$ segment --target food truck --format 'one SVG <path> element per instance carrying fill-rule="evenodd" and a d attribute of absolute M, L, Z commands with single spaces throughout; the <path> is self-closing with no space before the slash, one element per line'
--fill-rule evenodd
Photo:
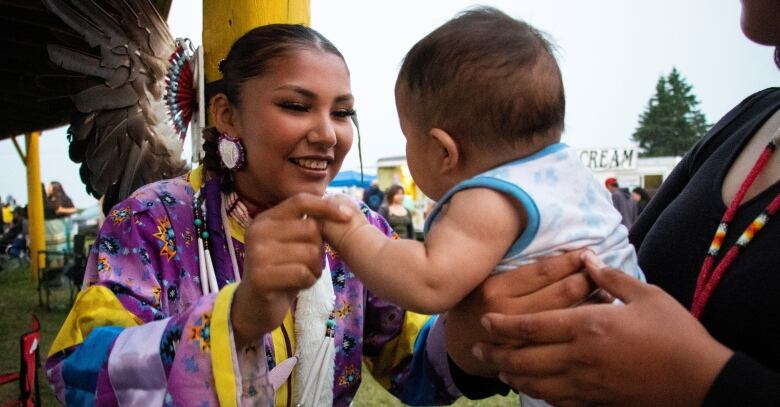
<path fill-rule="evenodd" d="M 577 153 L 581 160 L 593 173 L 596 178 L 602 183 L 608 178 L 615 177 L 621 187 L 631 189 L 638 186 L 643 188 L 652 195 L 669 175 L 682 157 L 677 156 L 669 157 L 662 157 L 640 158 L 638 149 L 632 147 L 618 148 L 594 148 L 576 149 Z M 405 206 L 413 213 L 413 221 L 415 229 L 418 233 L 422 231 L 425 219 L 433 203 L 417 186 L 410 173 L 405 156 L 393 156 L 378 159 L 377 164 L 377 178 L 380 189 L 385 190 L 395 183 L 403 186 L 407 195 L 407 202 Z"/>
<path fill-rule="evenodd" d="M 624 148 L 608 148 L 576 149 L 577 153 L 583 163 L 593 171 L 595 177 L 602 182 L 608 178 L 615 177 L 621 187 L 633 188 L 639 186 L 651 193 L 658 189 L 674 168 L 682 157 L 678 156 L 640 158 L 637 149 L 630 147 Z"/>

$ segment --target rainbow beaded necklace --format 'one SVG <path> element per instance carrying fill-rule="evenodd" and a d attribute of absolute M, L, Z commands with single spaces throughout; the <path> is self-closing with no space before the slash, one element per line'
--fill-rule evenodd
<path fill-rule="evenodd" d="M 716 265 L 715 261 L 727 232 L 730 223 L 733 219 L 748 190 L 765 166 L 777 148 L 777 144 L 780 139 L 780 129 L 778 129 L 759 157 L 741 185 L 737 193 L 729 205 L 716 231 L 701 268 L 696 287 L 691 307 L 691 312 L 694 317 L 700 318 L 712 294 L 717 287 L 728 268 L 736 258 L 777 212 L 780 207 L 780 194 L 779 192 L 766 208 L 753 221 L 743 232 L 736 242 L 729 249 L 721 260 Z"/>

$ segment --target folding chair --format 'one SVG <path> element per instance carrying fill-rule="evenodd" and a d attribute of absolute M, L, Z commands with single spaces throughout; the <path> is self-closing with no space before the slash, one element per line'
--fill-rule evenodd
<path fill-rule="evenodd" d="M 52 289 L 63 288 L 66 284 L 71 292 L 69 298 L 72 298 L 72 285 L 67 280 L 65 272 L 72 264 L 73 257 L 71 253 L 56 251 L 38 251 L 39 276 L 38 283 L 39 305 L 45 306 L 46 310 L 51 310 L 50 297 Z"/>
<path fill-rule="evenodd" d="M 82 285 L 86 267 L 88 255 L 88 248 L 86 244 L 86 235 L 82 234 L 77 234 L 73 236 L 72 258 L 72 262 L 67 265 L 64 272 L 70 283 L 70 305 L 72 305 L 76 294 L 80 289 Z"/>
<path fill-rule="evenodd" d="M 27 407 L 40 406 L 40 391 L 37 371 L 40 364 L 39 350 L 40 332 L 40 325 L 37 318 L 33 313 L 29 332 L 21 335 L 20 340 L 21 362 L 19 371 L 7 373 L 0 375 L 0 385 L 4 385 L 18 381 L 20 392 L 19 396 L 16 400 L 0 401 L 0 407 Z"/>

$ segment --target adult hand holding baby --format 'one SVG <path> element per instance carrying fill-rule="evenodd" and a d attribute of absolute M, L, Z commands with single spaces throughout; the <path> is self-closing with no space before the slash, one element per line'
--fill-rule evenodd
<path fill-rule="evenodd" d="M 469 295 L 456 309 L 448 313 L 446 326 L 447 350 L 454 363 L 467 373 L 493 377 L 498 371 L 496 367 L 476 360 L 472 354 L 472 345 L 479 340 L 487 340 L 493 343 L 500 343 L 504 340 L 512 340 L 511 337 L 491 337 L 489 333 L 474 327 L 481 327 L 480 320 L 485 313 L 500 313 L 509 315 L 534 313 L 544 311 L 571 307 L 585 300 L 595 288 L 592 282 L 583 271 L 584 263 L 581 257 L 583 250 L 579 250 L 520 267 L 512 271 L 491 276 Z"/>
<path fill-rule="evenodd" d="M 490 313 L 484 316 L 482 323 L 493 339 L 502 338 L 497 344 L 484 342 L 475 346 L 475 354 L 502 372 L 500 378 L 514 388 L 532 396 L 542 398 L 557 405 L 589 405 L 594 403 L 613 405 L 681 406 L 700 405 L 713 381 L 733 352 L 712 338 L 698 321 L 672 297 L 656 286 L 645 284 L 615 269 L 602 268 L 593 261 L 585 261 L 588 274 L 597 285 L 623 301 L 625 305 L 602 304 L 539 312 L 535 314 Z"/>

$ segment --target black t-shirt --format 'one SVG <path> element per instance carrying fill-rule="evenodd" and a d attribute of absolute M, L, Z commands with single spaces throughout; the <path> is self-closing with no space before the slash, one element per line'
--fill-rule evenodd
<path fill-rule="evenodd" d="M 57 209 L 61 208 L 74 208 L 74 205 L 72 201 L 67 195 L 63 195 L 63 196 L 59 198 L 55 198 L 51 199 L 47 198 L 44 199 L 44 218 L 48 220 L 48 219 L 52 219 L 70 216 L 57 214 Z"/>
<path fill-rule="evenodd" d="M 675 298 L 686 308 L 690 308 L 700 268 L 715 231 L 726 209 L 721 193 L 722 183 L 727 171 L 750 138 L 780 106 L 780 89 L 772 88 L 752 95 L 728 114 L 686 155 L 647 206 L 631 230 L 630 239 L 638 251 L 639 263 L 650 283 L 658 285 Z M 713 337 L 736 352 L 714 384 L 705 403 L 709 405 L 780 405 L 780 275 L 780 215 L 767 224 L 732 264 L 711 297 L 700 320 Z M 720 253 L 721 258 L 745 229 L 767 206 L 780 190 L 780 181 L 757 196 L 742 204 L 731 223 Z"/>

